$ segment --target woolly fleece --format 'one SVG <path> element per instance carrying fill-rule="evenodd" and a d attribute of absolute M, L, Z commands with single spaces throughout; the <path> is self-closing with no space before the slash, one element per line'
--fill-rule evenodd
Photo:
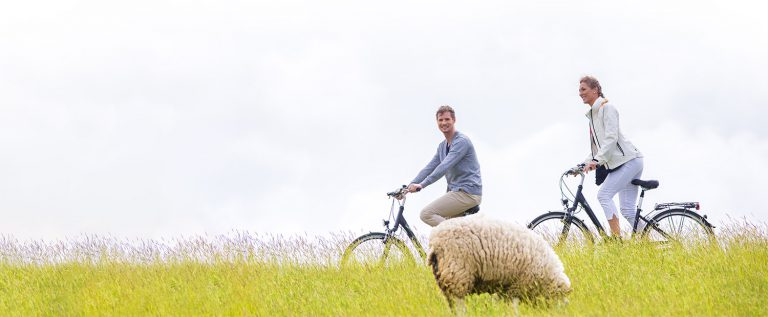
<path fill-rule="evenodd" d="M 552 248 L 544 239 L 525 227 L 515 224 L 491 219 L 481 215 L 476 215 L 445 220 L 430 233 L 429 245 L 431 250 L 428 259 L 438 285 L 448 300 L 450 306 L 454 307 L 454 300 L 462 301 L 466 295 L 476 293 L 497 293 L 508 299 L 531 300 L 542 297 L 549 299 L 564 298 L 571 290 L 570 281 L 564 272 L 563 264 Z"/>

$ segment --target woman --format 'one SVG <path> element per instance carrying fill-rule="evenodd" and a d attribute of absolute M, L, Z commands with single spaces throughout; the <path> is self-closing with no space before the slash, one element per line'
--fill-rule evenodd
<path fill-rule="evenodd" d="M 602 206 L 609 224 L 613 237 L 620 237 L 620 227 L 617 209 L 612 199 L 618 192 L 619 196 L 621 213 L 634 228 L 638 187 L 631 184 L 631 180 L 640 178 L 643 170 L 643 162 L 642 155 L 635 146 L 626 139 L 619 128 L 619 116 L 615 107 L 605 99 L 600 84 L 596 78 L 589 76 L 580 78 L 579 95 L 583 101 L 590 109 L 586 114 L 589 121 L 591 152 L 585 161 L 584 173 L 603 167 L 607 169 L 608 173 L 601 186 L 598 176 L 597 181 L 600 188 L 597 198 Z"/>

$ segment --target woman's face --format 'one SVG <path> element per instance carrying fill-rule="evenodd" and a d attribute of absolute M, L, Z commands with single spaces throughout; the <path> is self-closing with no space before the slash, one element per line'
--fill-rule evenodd
<path fill-rule="evenodd" d="M 595 101 L 598 97 L 599 95 L 597 89 L 598 88 L 590 88 L 586 83 L 582 82 L 581 81 L 579 88 L 579 95 L 582 99 L 585 104 L 589 105 L 593 105 Z"/>

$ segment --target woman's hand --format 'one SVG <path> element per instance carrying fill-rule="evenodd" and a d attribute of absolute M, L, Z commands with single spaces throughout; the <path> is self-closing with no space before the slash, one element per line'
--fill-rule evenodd
<path fill-rule="evenodd" d="M 585 165 L 583 169 L 583 170 L 585 173 L 589 173 L 591 171 L 596 169 L 597 167 L 597 162 L 593 161 L 591 161 Z"/>

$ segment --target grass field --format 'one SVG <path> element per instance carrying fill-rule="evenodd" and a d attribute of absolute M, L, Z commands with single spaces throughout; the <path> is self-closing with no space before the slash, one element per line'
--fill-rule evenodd
<path fill-rule="evenodd" d="M 450 311 L 427 266 L 423 265 L 394 267 L 381 269 L 339 269 L 336 264 L 338 255 L 352 234 L 339 234 L 328 237 L 268 236 L 237 233 L 233 235 L 158 241 L 129 241 L 100 237 L 89 237 L 52 243 L 18 241 L 8 237 L 0 237 L 0 315 L 9 316 L 323 316 L 451 316 Z M 720 247 L 660 250 L 648 245 L 629 243 L 556 250 L 561 257 L 574 288 L 568 304 L 543 307 L 520 305 L 519 314 L 526 316 L 607 316 L 689 316 L 763 316 L 768 314 L 768 237 L 765 226 L 743 224 L 718 230 Z M 471 316 L 513 316 L 513 306 L 489 294 L 467 298 L 467 313 Z"/>

